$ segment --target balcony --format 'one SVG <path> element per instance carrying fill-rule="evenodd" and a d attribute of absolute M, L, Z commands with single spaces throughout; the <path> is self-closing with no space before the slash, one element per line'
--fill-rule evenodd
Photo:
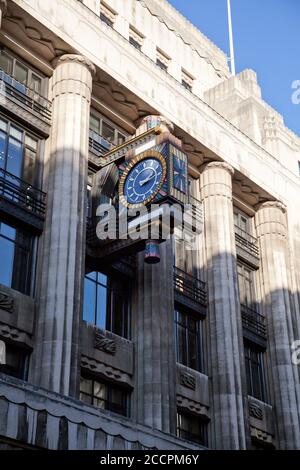
<path fill-rule="evenodd" d="M 174 278 L 175 300 L 180 303 L 187 307 L 205 314 L 206 312 L 207 300 L 207 296 L 206 283 L 190 275 L 184 271 L 175 266 L 174 267 Z"/>
<path fill-rule="evenodd" d="M 2 70 L 0 70 L 0 104 L 5 108 L 41 130 L 47 135 L 49 134 L 49 128 L 51 120 L 51 102 L 36 92 L 25 85 L 19 82 Z"/>
<path fill-rule="evenodd" d="M 104 138 L 99 134 L 94 131 L 90 130 L 89 133 L 89 149 L 91 156 L 90 154 L 90 159 L 96 163 L 100 162 L 99 161 L 99 157 L 103 156 L 106 153 L 111 149 L 112 145 L 108 140 Z"/>
<path fill-rule="evenodd" d="M 235 226 L 235 235 L 237 255 L 242 259 L 247 262 L 252 266 L 258 269 L 259 265 L 259 249 L 257 239 L 253 236 L 236 225 Z"/>
<path fill-rule="evenodd" d="M 45 217 L 46 205 L 46 194 L 40 190 L 27 183 L 10 173 L 0 168 L 0 210 L 10 216 L 21 220 L 25 223 L 31 225 L 41 231 L 43 226 L 43 221 Z"/>
<path fill-rule="evenodd" d="M 257 337 L 261 339 L 265 342 L 267 336 L 267 332 L 265 320 L 265 317 L 252 308 L 249 307 L 241 303 L 241 309 L 242 323 L 244 331 L 244 336 L 251 340 L 252 339 Z"/>

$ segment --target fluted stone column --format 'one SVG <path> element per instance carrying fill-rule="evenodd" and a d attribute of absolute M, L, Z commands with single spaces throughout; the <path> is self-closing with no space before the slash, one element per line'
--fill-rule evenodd
<path fill-rule="evenodd" d="M 211 385 L 212 447 L 218 449 L 244 449 L 246 445 L 245 438 L 245 426 L 242 382 L 244 357 L 242 343 L 242 333 L 237 273 L 232 198 L 232 181 L 233 169 L 229 164 L 221 162 L 213 162 L 206 165 L 201 175 L 201 196 L 204 207 L 204 226 L 206 253 L 208 291 L 209 306 L 208 310 L 209 348 L 209 353 Z"/>
<path fill-rule="evenodd" d="M 137 421 L 158 430 L 170 433 L 175 433 L 176 421 L 176 392 L 175 388 L 176 378 L 176 370 L 174 322 L 173 262 L 172 244 L 170 240 L 160 245 L 161 261 L 156 265 L 148 265 L 144 263 L 143 254 L 139 254 L 138 275 L 138 280 L 136 288 L 135 323 L 136 351 L 136 380 L 134 396 Z"/>
<path fill-rule="evenodd" d="M 34 383 L 53 391 L 72 396 L 76 395 L 79 372 L 79 330 L 82 300 L 85 256 L 85 228 L 89 119 L 93 66 L 88 60 L 79 55 L 64 55 L 58 61 L 51 81 L 52 111 L 52 124 L 48 147 L 49 151 L 45 185 L 47 189 L 47 211 L 42 243 L 38 297 L 36 344 L 33 354 L 31 377 Z"/>
<path fill-rule="evenodd" d="M 0 0 L 0 29 L 2 26 L 2 19 L 5 14 L 7 10 L 7 1 L 5 0 Z"/>
<path fill-rule="evenodd" d="M 267 321 L 269 366 L 268 371 L 271 383 L 271 399 L 276 415 L 276 423 L 278 440 L 280 449 L 300 449 L 300 387 L 297 367 L 291 362 L 291 343 L 298 338 L 294 338 L 292 318 L 294 305 L 290 294 L 289 281 L 289 266 L 287 216 L 285 206 L 279 202 L 266 202 L 261 205 L 255 216 L 257 235 L 259 241 L 261 260 L 260 274 L 262 294 L 262 308 Z"/>

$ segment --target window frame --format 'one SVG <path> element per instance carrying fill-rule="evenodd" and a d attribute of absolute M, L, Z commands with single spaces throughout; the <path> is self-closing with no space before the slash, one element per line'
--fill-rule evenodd
<path fill-rule="evenodd" d="M 85 403 L 98 408 L 103 409 L 112 413 L 129 418 L 130 416 L 130 389 L 108 381 L 84 372 L 82 371 L 80 379 L 80 400 Z M 105 390 L 105 398 L 99 398 L 95 393 L 95 384 L 103 386 Z M 91 388 L 92 392 L 88 393 L 81 390 L 82 380 L 89 381 L 91 382 Z M 121 401 L 123 402 L 121 406 L 117 403 L 113 401 L 113 393 L 116 392 L 123 394 Z M 102 401 L 104 406 L 99 406 L 96 402 L 97 400 Z M 82 395 L 85 395 L 90 401 L 90 402 L 82 399 Z M 125 412 L 115 411 L 118 406 Z"/>
<path fill-rule="evenodd" d="M 179 438 L 195 443 L 199 444 L 205 447 L 208 447 L 208 419 L 205 419 L 202 417 L 185 411 L 178 407 L 176 418 L 176 434 Z M 200 432 L 199 435 L 186 430 L 180 426 L 180 416 L 188 421 L 193 420 L 199 427 Z M 197 439 L 193 439 L 194 436 Z"/>
<path fill-rule="evenodd" d="M 94 132 L 109 143 L 110 144 L 114 146 L 122 145 L 118 142 L 120 134 L 123 139 L 123 143 L 125 142 L 127 137 L 128 137 L 128 134 L 123 131 L 120 127 L 115 124 L 110 120 L 104 116 L 94 108 L 91 108 L 90 113 L 90 117 L 92 117 L 97 120 L 98 120 L 99 126 L 98 131 L 94 130 L 91 126 L 91 120 L 90 118 L 89 128 L 90 132 Z M 109 141 L 106 137 L 103 136 L 103 122 L 114 130 L 114 138 L 113 142 Z"/>
<path fill-rule="evenodd" d="M 252 343 L 248 341 L 244 341 L 244 347 L 245 369 L 246 373 L 247 393 L 251 396 L 265 403 L 268 403 L 268 390 L 266 377 L 265 354 L 265 350 Z M 258 369 L 258 373 L 259 383 L 254 384 L 254 380 L 253 367 L 254 363 L 253 358 L 253 354 L 256 354 L 258 359 L 255 365 Z M 259 393 L 257 394 L 256 392 L 259 388 Z"/>
<path fill-rule="evenodd" d="M 204 374 L 204 347 L 203 340 L 204 342 L 203 327 L 203 319 L 197 315 L 186 311 L 175 304 L 174 313 L 175 341 L 176 358 L 176 362 L 184 366 L 197 371 Z M 180 355 L 180 336 L 179 328 L 183 329 L 185 338 L 184 343 L 184 347 L 181 347 L 181 349 L 186 351 L 186 361 Z M 194 367 L 191 360 L 190 353 L 193 349 L 196 351 L 196 366 Z M 194 335 L 196 342 L 193 348 L 191 348 L 190 339 L 190 335 Z M 178 319 L 179 315 L 178 314 L 185 316 L 186 323 L 182 324 Z M 190 327 L 190 323 L 192 319 L 196 324 L 196 328 L 194 332 Z"/>

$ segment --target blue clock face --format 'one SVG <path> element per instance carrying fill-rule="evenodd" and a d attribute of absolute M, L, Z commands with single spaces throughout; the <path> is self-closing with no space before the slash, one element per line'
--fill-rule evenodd
<path fill-rule="evenodd" d="M 162 164 L 157 158 L 145 158 L 137 163 L 129 172 L 126 178 L 124 186 L 124 194 L 128 204 L 139 204 L 144 202 L 157 192 L 163 178 L 163 169 Z"/>

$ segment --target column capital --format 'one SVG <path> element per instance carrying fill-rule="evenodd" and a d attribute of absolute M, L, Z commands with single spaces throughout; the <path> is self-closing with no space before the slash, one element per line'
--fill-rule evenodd
<path fill-rule="evenodd" d="M 83 65 L 88 68 L 92 76 L 95 75 L 96 70 L 94 64 L 88 59 L 84 56 L 77 54 L 65 54 L 61 56 L 56 58 L 52 61 L 52 64 L 55 68 L 60 65 L 66 63 L 77 63 Z"/>
<path fill-rule="evenodd" d="M 213 161 L 203 165 L 203 169 L 202 172 L 206 171 L 209 169 L 222 169 L 226 171 L 232 176 L 233 176 L 234 172 L 234 168 L 229 164 L 227 162 L 217 161 Z"/>
<path fill-rule="evenodd" d="M 279 201 L 267 201 L 258 205 L 257 208 L 258 211 L 267 208 L 273 209 L 277 209 L 279 210 L 284 214 L 286 214 L 287 210 L 287 208 L 285 204 Z"/>

